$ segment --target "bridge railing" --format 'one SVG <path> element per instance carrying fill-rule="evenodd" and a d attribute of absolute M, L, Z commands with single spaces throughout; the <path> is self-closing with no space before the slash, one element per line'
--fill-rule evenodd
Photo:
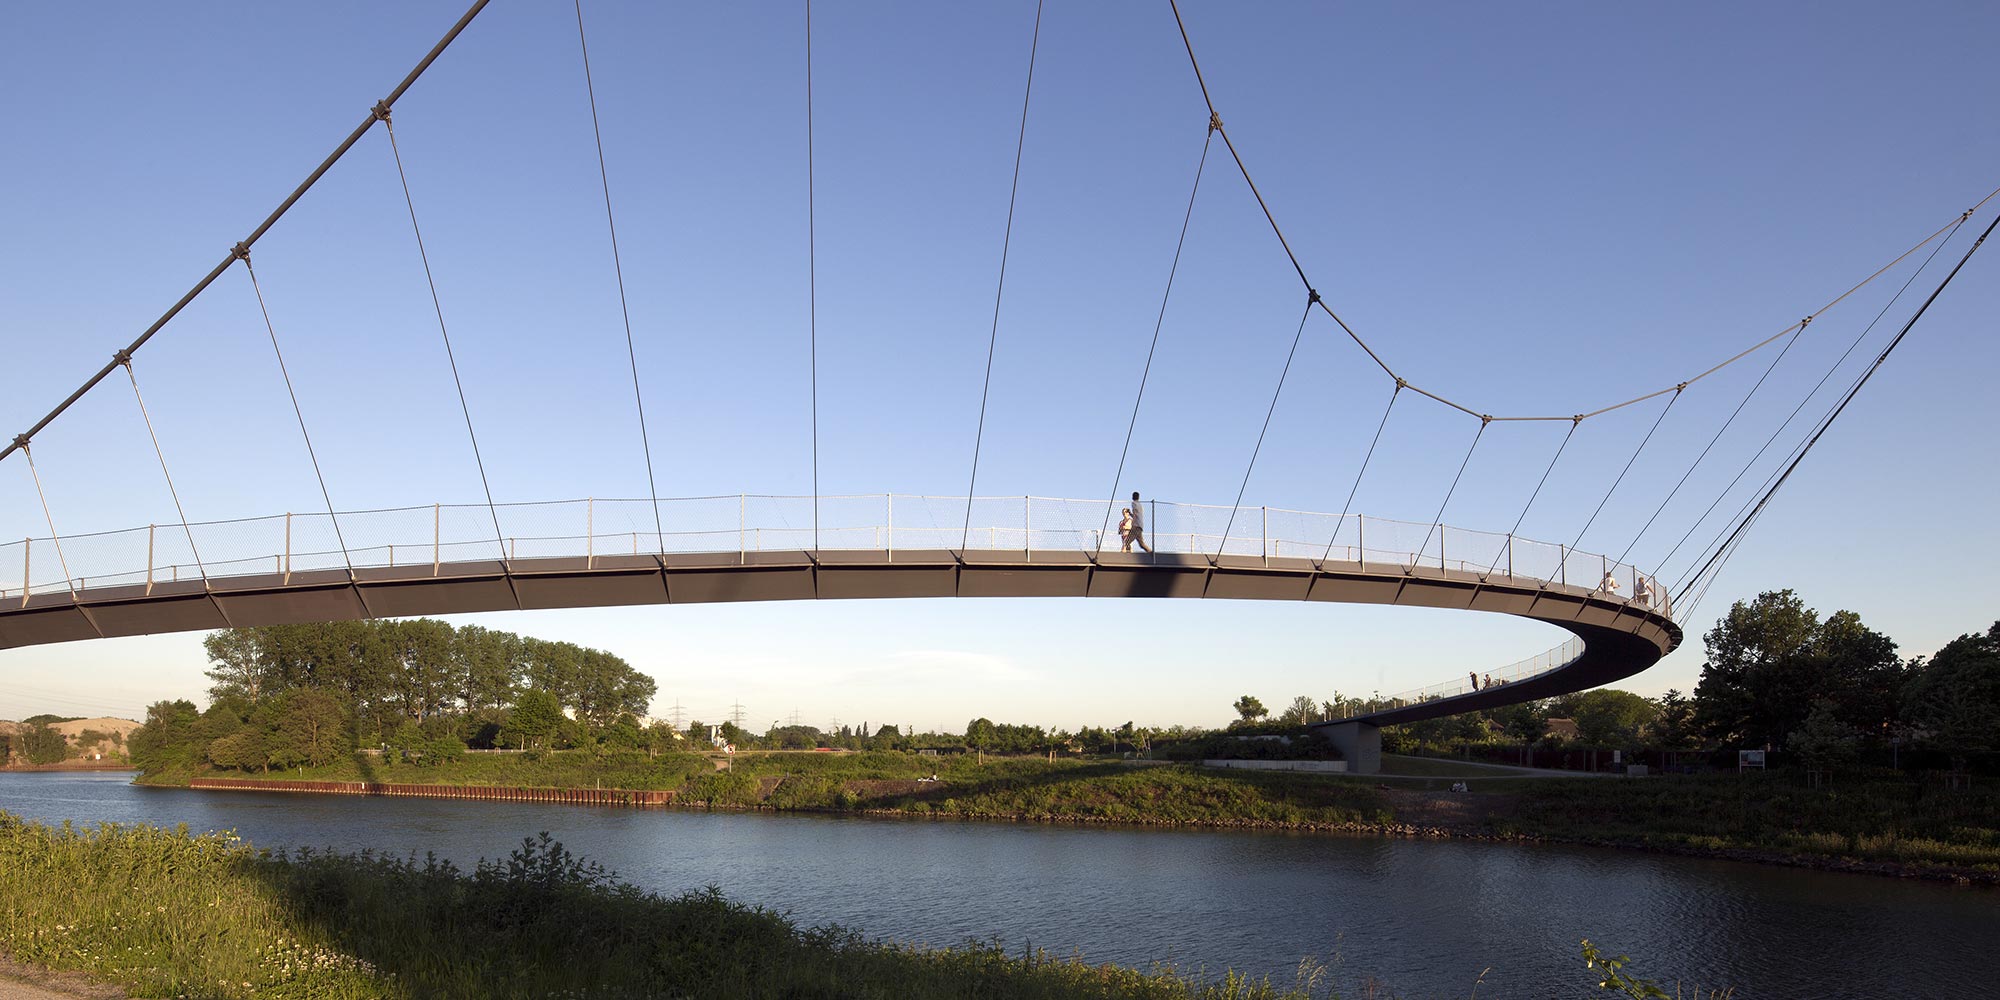
<path fill-rule="evenodd" d="M 1352 711 L 1349 717 L 1403 708 L 1520 682 L 1558 669 L 1576 660 L 1584 652 L 1584 642 L 1579 638 L 1573 637 L 1560 646 L 1494 670 L 1470 671 L 1454 680 L 1386 695 L 1348 701 L 1345 706 Z"/>
<path fill-rule="evenodd" d="M 1026 496 L 968 498 L 888 494 L 813 497 L 742 494 L 665 499 L 588 499 L 499 505 L 434 505 L 325 514 L 297 513 L 236 520 L 164 525 L 0 543 L 0 601 L 33 595 L 163 582 L 353 568 L 442 566 L 448 563 L 625 555 L 835 550 L 929 550 L 1110 552 L 1124 547 L 1117 527 L 1127 502 Z M 1663 598 L 1634 567 L 1559 545 L 1457 527 L 1269 507 L 1234 507 L 1147 500 L 1140 506 L 1143 545 L 1164 553 L 1323 561 L 1373 570 L 1443 569 L 1494 579 L 1596 590 L 1650 608 Z"/>

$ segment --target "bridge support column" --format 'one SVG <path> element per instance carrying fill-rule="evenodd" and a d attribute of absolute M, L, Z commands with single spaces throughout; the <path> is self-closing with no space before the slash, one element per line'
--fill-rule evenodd
<path fill-rule="evenodd" d="M 1380 727 L 1367 722 L 1351 721 L 1324 727 L 1319 732 L 1341 751 L 1347 762 L 1349 773 L 1368 774 L 1379 773 L 1381 764 L 1381 744 Z"/>

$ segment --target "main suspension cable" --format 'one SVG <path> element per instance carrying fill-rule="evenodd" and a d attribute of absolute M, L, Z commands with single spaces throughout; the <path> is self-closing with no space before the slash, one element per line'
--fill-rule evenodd
<path fill-rule="evenodd" d="M 1336 520 L 1334 531 L 1320 562 L 1330 559 L 1331 552 L 1345 518 L 1351 510 L 1360 485 L 1381 437 L 1391 412 L 1406 383 L 1399 379 L 1364 457 L 1341 513 Z M 1365 551 L 1362 555 L 1365 560 Z"/>
<path fill-rule="evenodd" d="M 293 382 L 290 378 L 267 306 L 250 257 L 250 248 L 245 244 L 238 244 L 234 251 L 236 258 L 242 260 L 266 326 L 268 335 L 290 398 L 306 449 L 325 503 L 333 530 L 351 581 L 354 575 L 353 563 L 344 539 L 324 475 L 316 456 Z"/>
<path fill-rule="evenodd" d="M 1794 324 L 1762 340 L 1736 355 L 1689 379 L 1649 393 L 1582 413 L 1580 417 L 1587 419 L 1682 389 L 1736 362 L 1800 327 Z M 1227 147 L 1256 199 L 1269 225 L 1302 283 L 1309 289 L 1315 287 L 1290 245 L 1267 202 L 1258 190 L 1226 129 L 1219 129 Z M 1577 416 L 1530 415 L 1516 416 L 1490 416 L 1415 384 L 1409 384 L 1408 388 L 1461 412 L 1487 420 L 1524 421 L 1576 420 Z M 1811 314 L 1816 316 L 1833 307 L 1935 239 L 1950 227 L 1948 223 Z M 1208 88 L 1176 0 L 1168 0 L 1205 103 L 1212 115 L 1217 115 L 1217 109 Z M 1365 353 L 1392 379 L 1400 376 L 1323 300 L 1320 306 Z M 1975 211 L 2000 194 L 1997 187 L 1973 207 Z"/>
<path fill-rule="evenodd" d="M 1480 427 L 1467 451 L 1459 469 L 1453 480 L 1423 541 L 1415 552 L 1410 570 L 1413 571 L 1420 563 L 1424 552 L 1432 535 L 1438 532 L 1441 526 L 1443 515 L 1481 439 L 1485 430 L 1492 421 L 1490 417 L 1482 417 Z M 1441 541 L 1440 572 L 1445 571 L 1445 565 Z"/>
<path fill-rule="evenodd" d="M 1245 492 L 1280 397 L 1304 330 L 1314 304 L 1319 300 L 1315 292 L 1310 294 L 1296 331 L 1265 419 L 1261 428 L 1236 499 L 1215 556 L 1210 559 L 1212 565 L 1225 549 Z"/>
<path fill-rule="evenodd" d="M 989 394 L 1006 270 L 1011 243 L 1011 230 L 1018 191 L 1018 183 L 1025 141 L 1025 132 L 1031 95 L 1044 0 L 1038 0 L 1022 108 L 1008 209 L 1003 237 L 1003 246 L 989 341 L 989 352 L 986 364 L 971 473 L 967 493 L 965 516 L 960 549 L 964 550 L 968 542 L 979 460 L 983 439 L 983 425 Z"/>
<path fill-rule="evenodd" d="M 1692 578 L 1690 583 L 1720 569 L 1733 545 L 1756 519 L 1814 446 L 1884 363 L 1926 312 L 2000 223 L 2000 213 L 1994 219 L 1913 315 L 1821 423 L 1776 481 L 1765 493 L 1751 513 L 1735 530 L 1724 544 Z"/>
<path fill-rule="evenodd" d="M 396 141 L 389 108 L 378 105 L 377 110 L 383 121 L 398 172 L 422 265 L 433 302 L 450 369 L 459 398 L 476 464 L 488 504 L 502 567 L 506 567 L 510 560 L 497 516 L 497 509 L 483 463 L 467 401 L 446 326 L 439 297 L 414 209 L 414 205 Z"/>
<path fill-rule="evenodd" d="M 581 0 L 574 0 L 580 49 L 590 109 L 611 247 L 624 327 L 649 486 L 649 491 L 656 523 L 656 538 L 660 553 L 664 556 L 664 532 L 644 410 L 636 354 L 613 211 L 605 157 L 584 28 Z"/>
<path fill-rule="evenodd" d="M 1935 245 L 1932 251 L 1912 273 L 1863 329 L 1808 393 L 1804 395 L 1785 420 L 1778 425 L 1764 443 L 1697 520 L 1693 523 L 1670 551 L 1654 565 L 1663 570 L 1666 566 L 1742 479 L 1757 463 L 1853 352 L 1868 336 L 1949 243 L 1971 214 L 1969 210 L 1946 236 Z"/>
<path fill-rule="evenodd" d="M 378 119 L 373 111 L 358 125 L 237 247 L 251 247 L 282 218 L 373 126 Z M 491 0 L 475 0 L 462 16 L 412 69 L 380 104 L 392 107 Z M 239 259 L 234 248 L 229 253 L 131 343 L 123 351 L 128 354 L 135 353 Z M 108 363 L 12 443 L 0 448 L 1 461 L 39 432 L 110 374 L 118 365 L 115 361 Z"/>
<path fill-rule="evenodd" d="M 1099 535 L 1098 547 L 1102 549 L 1104 537 L 1108 534 L 1112 510 L 1116 506 L 1119 488 L 1122 483 L 1122 470 L 1127 458 L 1136 427 L 1136 421 L 1148 382 L 1167 308 L 1203 174 L 1207 155 L 1212 144 L 1216 124 L 1212 119 L 1205 139 L 1165 288 L 1162 298 L 1138 390 L 1111 490 L 1108 497 L 1104 520 Z"/>
<path fill-rule="evenodd" d="M 141 415 L 147 429 L 167 485 L 199 572 L 206 584 L 207 578 L 204 564 L 166 461 L 155 429 L 137 383 L 130 353 L 122 352 L 115 360 L 119 361 L 127 371 Z"/>

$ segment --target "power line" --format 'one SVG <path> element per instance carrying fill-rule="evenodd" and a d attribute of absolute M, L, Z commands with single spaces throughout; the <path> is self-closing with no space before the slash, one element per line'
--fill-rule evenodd
<path fill-rule="evenodd" d="M 997 332 L 1007 264 L 1011 245 L 1011 229 L 1018 192 L 1018 183 L 1025 142 L 1025 133 L 1038 45 L 1043 6 L 1042 0 L 1038 0 L 1034 27 L 1013 172 L 994 307 L 976 436 L 971 475 L 968 485 L 964 524 L 961 541 L 961 552 L 967 547 L 980 452 L 983 441 L 983 425 L 989 395 L 993 362 L 997 346 Z"/>

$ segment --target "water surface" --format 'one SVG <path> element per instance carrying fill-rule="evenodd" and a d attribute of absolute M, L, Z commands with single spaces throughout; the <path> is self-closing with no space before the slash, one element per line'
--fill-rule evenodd
<path fill-rule="evenodd" d="M 644 888 L 670 894 L 716 885 L 734 900 L 787 911 L 803 925 L 839 923 L 873 936 L 940 946 L 976 939 L 1143 967 L 1159 960 L 1216 971 L 1228 967 L 1289 981 L 1302 958 L 1331 962 L 1347 996 L 1368 976 L 1407 997 L 1486 998 L 1600 997 L 1577 956 L 1582 937 L 1633 957 L 1639 975 L 1736 989 L 1738 998 L 2000 997 L 2000 890 L 1591 848 L 1283 834 L 840 818 L 806 815 L 564 807 L 538 804 L 158 789 L 132 786 L 126 773 L 0 773 L 0 809 L 44 821 L 186 824 L 194 830 L 232 829 L 257 845 L 435 853 L 468 867 L 481 857 L 500 857 L 540 830 Z"/>

